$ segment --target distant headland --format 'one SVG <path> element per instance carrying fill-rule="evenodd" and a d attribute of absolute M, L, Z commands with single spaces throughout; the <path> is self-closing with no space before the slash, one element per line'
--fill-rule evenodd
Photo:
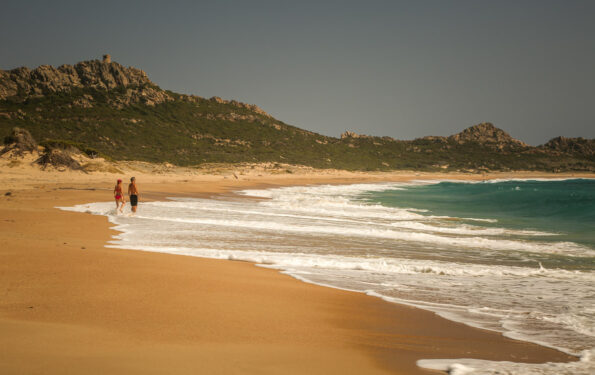
<path fill-rule="evenodd" d="M 180 94 L 157 87 L 142 69 L 121 66 L 107 54 L 100 60 L 92 60 L 56 67 L 42 65 L 34 69 L 23 67 L 0 72 L 0 134 L 9 149 L 15 138 L 14 128 L 25 130 L 46 150 L 69 149 L 117 160 L 135 160 L 191 166 L 207 163 L 279 163 L 351 170 L 408 170 L 476 172 L 526 170 L 554 172 L 595 171 L 595 139 L 557 137 L 542 145 L 535 147 L 513 138 L 508 133 L 488 122 L 479 123 L 449 137 L 429 136 L 412 140 L 399 140 L 389 137 L 361 135 L 346 130 L 339 138 L 326 136 L 292 126 L 274 118 L 255 105 L 213 97 L 208 99 L 198 96 Z"/>

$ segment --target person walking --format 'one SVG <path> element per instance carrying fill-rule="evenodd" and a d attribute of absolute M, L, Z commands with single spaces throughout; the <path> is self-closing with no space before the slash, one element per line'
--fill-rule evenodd
<path fill-rule="evenodd" d="M 138 197 L 139 193 L 138 189 L 136 185 L 136 181 L 135 177 L 131 177 L 130 181 L 131 181 L 128 187 L 128 194 L 130 198 L 131 209 L 133 213 L 136 213 L 137 209 L 138 201 Z"/>
<path fill-rule="evenodd" d="M 118 179 L 116 185 L 114 189 L 114 196 L 116 204 L 116 210 L 118 210 L 118 208 L 120 212 L 122 212 L 125 202 L 122 187 L 122 180 Z"/>

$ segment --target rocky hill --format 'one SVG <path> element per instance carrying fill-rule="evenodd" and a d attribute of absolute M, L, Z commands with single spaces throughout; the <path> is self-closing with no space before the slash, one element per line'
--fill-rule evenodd
<path fill-rule="evenodd" d="M 542 149 L 546 151 L 557 153 L 560 155 L 569 154 L 591 157 L 595 156 L 595 139 L 574 138 L 556 137 L 540 147 Z"/>
<path fill-rule="evenodd" d="M 471 142 L 477 143 L 500 150 L 526 149 L 530 146 L 519 140 L 513 138 L 508 133 L 488 122 L 485 122 L 468 128 L 457 134 L 448 137 L 448 139 L 459 144 L 463 144 Z"/>
<path fill-rule="evenodd" d="M 322 168 L 334 168 L 358 170 L 380 170 L 403 169 L 480 171 L 493 170 L 542 170 L 551 171 L 586 170 L 595 171 L 594 140 L 557 138 L 540 147 L 533 147 L 513 138 L 509 134 L 490 123 L 481 123 L 449 137 L 426 137 L 409 141 L 345 132 L 338 138 L 324 136 L 283 123 L 254 105 L 213 97 L 208 99 L 192 95 L 183 95 L 162 89 L 153 83 L 142 70 L 117 64 L 107 55 L 102 59 L 55 67 L 44 65 L 32 70 L 24 67 L 0 72 L 0 137 L 8 137 L 15 126 L 28 130 L 41 145 L 66 145 L 86 150 L 89 155 L 101 155 L 118 160 L 135 160 L 170 163 L 187 166 L 215 162 L 267 162 L 304 165 Z"/>
<path fill-rule="evenodd" d="M 21 67 L 8 71 L 0 71 L 0 100 L 11 98 L 22 101 L 34 98 L 38 98 L 57 93 L 70 93 L 77 89 L 86 88 L 98 90 L 111 90 L 117 88 L 126 88 L 126 100 L 120 102 L 125 106 L 134 103 L 143 103 L 149 105 L 156 105 L 172 99 L 169 95 L 164 93 L 151 82 L 144 71 L 131 67 L 127 68 L 111 60 L 110 55 L 105 55 L 102 61 L 97 60 L 80 62 L 74 65 L 62 65 L 57 68 L 47 65 L 43 65 L 31 70 L 25 67 Z M 72 104 L 82 106 L 92 106 L 93 97 L 83 97 L 82 99 Z"/>

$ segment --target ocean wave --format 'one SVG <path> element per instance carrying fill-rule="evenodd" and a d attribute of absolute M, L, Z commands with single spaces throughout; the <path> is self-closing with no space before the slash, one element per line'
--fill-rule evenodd
<path fill-rule="evenodd" d="M 376 192 L 388 190 L 395 190 L 402 189 L 408 185 L 416 183 L 385 183 L 363 184 L 341 185 L 321 185 L 295 186 L 266 189 L 248 189 L 239 191 L 236 193 L 248 196 L 264 198 L 285 197 L 293 197 L 301 195 L 314 196 L 354 196 L 366 192 Z"/>
<path fill-rule="evenodd" d="M 532 236 L 554 236 L 558 234 L 554 233 L 525 230 L 517 230 L 502 228 L 489 228 L 467 225 L 459 225 L 455 227 L 446 227 L 426 224 L 418 222 L 405 221 L 403 222 L 396 222 L 389 225 L 395 227 L 430 232 L 448 233 L 453 234 L 476 235 L 499 236 L 503 235 Z"/>
<path fill-rule="evenodd" d="M 473 249 L 479 249 L 556 254 L 578 257 L 590 257 L 595 256 L 595 250 L 570 242 L 542 242 L 480 237 L 480 233 L 467 237 L 461 237 L 460 234 L 474 234 L 468 227 L 461 227 L 459 233 L 454 232 L 445 234 L 459 234 L 458 236 L 448 236 L 435 233 L 427 233 L 415 230 L 416 223 L 403 225 L 413 228 L 401 228 L 411 230 L 380 229 L 383 225 L 360 225 L 366 223 L 359 223 L 349 226 L 344 225 L 340 226 L 325 225 L 296 222 L 286 222 L 217 218 L 197 218 L 183 218 L 171 216 L 149 215 L 138 213 L 134 218 L 139 219 L 168 222 L 237 228 L 290 233 L 303 233 L 330 236 L 369 238 L 378 238 L 429 244 L 449 246 L 456 246 Z M 76 206 L 78 211 L 96 214 L 113 216 L 114 209 L 103 204 L 89 204 Z M 395 229 L 399 228 L 399 223 L 393 223 Z M 146 207 L 153 203 L 145 203 Z M 440 232 L 440 228 L 433 231 Z M 509 234 L 516 234 L 512 230 Z"/>
<path fill-rule="evenodd" d="M 514 240 L 492 239 L 481 237 L 455 237 L 412 231 L 399 231 L 375 228 L 332 226 L 290 224 L 286 223 L 240 220 L 218 219 L 187 219 L 157 216 L 136 215 L 140 219 L 185 223 L 236 228 L 252 229 L 279 232 L 304 233 L 323 235 L 334 235 L 346 237 L 378 238 L 454 246 L 459 246 L 467 248 L 512 251 L 519 251 L 567 255 L 579 257 L 586 256 L 595 256 L 595 251 L 571 242 L 558 242 L 548 243 Z"/>
<path fill-rule="evenodd" d="M 246 261 L 259 264 L 274 265 L 281 269 L 305 269 L 309 268 L 364 271 L 369 271 L 384 274 L 432 274 L 442 276 L 484 276 L 507 277 L 527 277 L 539 275 L 547 275 L 555 279 L 578 278 L 590 283 L 595 282 L 595 276 L 589 273 L 554 269 L 548 270 L 539 265 L 533 268 L 524 267 L 472 265 L 422 260 L 369 258 L 299 253 L 281 253 L 257 251 L 247 251 L 210 248 L 202 248 L 175 246 L 158 246 L 126 244 L 125 248 L 148 251 L 187 255 L 218 259 L 230 259 Z M 107 246 L 118 249 L 123 247 L 120 242 L 116 241 Z"/>

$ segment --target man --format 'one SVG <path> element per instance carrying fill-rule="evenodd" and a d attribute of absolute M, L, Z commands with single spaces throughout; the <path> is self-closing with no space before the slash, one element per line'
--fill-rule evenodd
<path fill-rule="evenodd" d="M 128 187 L 128 194 L 130 198 L 131 209 L 133 213 L 136 213 L 138 202 L 138 196 L 139 194 L 138 189 L 136 185 L 136 181 L 135 177 L 131 177 L 130 181 L 131 181 Z"/>

